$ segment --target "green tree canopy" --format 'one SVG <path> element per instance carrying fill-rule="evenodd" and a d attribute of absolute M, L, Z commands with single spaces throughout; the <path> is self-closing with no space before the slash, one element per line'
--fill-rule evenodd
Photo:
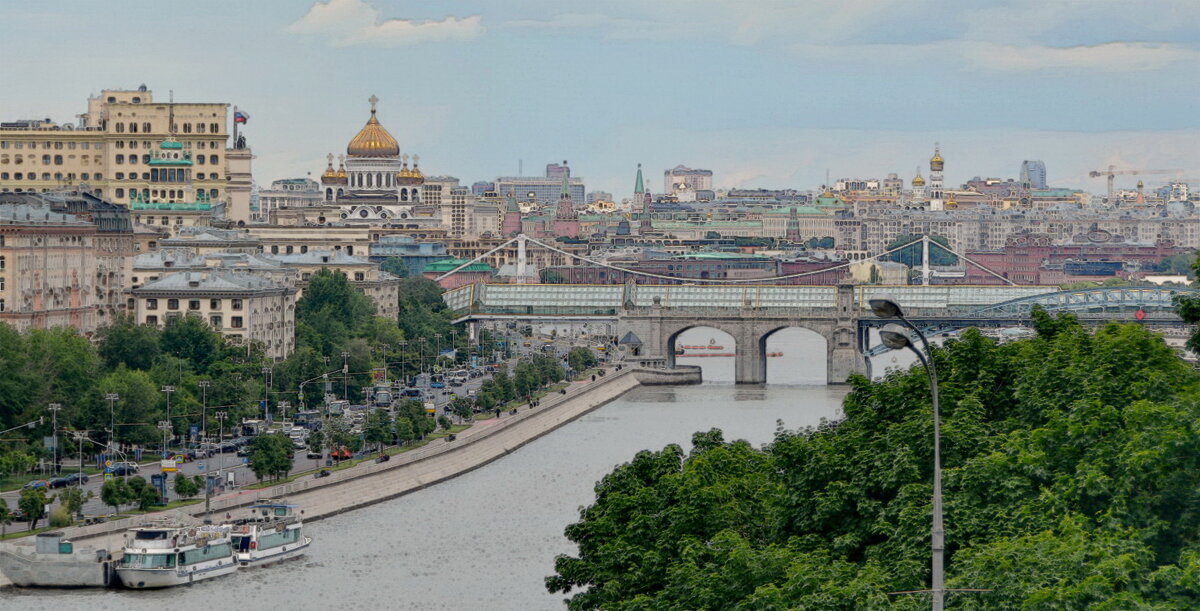
<path fill-rule="evenodd" d="M 206 371 L 208 367 L 218 356 L 221 343 L 220 337 L 198 316 L 188 315 L 168 318 L 161 337 L 161 349 L 165 353 L 188 361 L 196 372 Z"/>
<path fill-rule="evenodd" d="M 978 609 L 1196 608 L 1200 582 L 1187 576 L 1200 569 L 1200 512 L 1193 511 L 1200 493 L 1200 376 L 1157 336 L 1138 325 L 1110 324 L 1091 334 L 1071 318 L 1041 317 L 1036 337 L 1000 345 L 971 329 L 934 352 L 941 383 L 948 587 L 991 588 L 993 593 L 954 595 L 955 607 Z M 893 372 L 878 383 L 855 377 L 840 420 L 797 431 L 779 430 L 773 442 L 762 448 L 726 441 L 716 431 L 696 435 L 690 453 L 676 446 L 640 453 L 597 483 L 595 500 L 565 532 L 580 551 L 559 558 L 547 589 L 569 594 L 568 608 L 707 609 L 927 608 L 927 597 L 889 597 L 887 593 L 929 587 L 932 420 L 927 375 L 920 369 Z"/>
<path fill-rule="evenodd" d="M 160 352 L 160 342 L 161 332 L 157 327 L 149 325 L 138 325 L 132 316 L 123 314 L 115 317 L 109 325 L 101 327 L 97 332 L 99 354 L 108 368 L 114 369 L 123 364 L 132 369 L 144 370 L 150 368 Z"/>
<path fill-rule="evenodd" d="M 273 479 L 281 479 L 287 476 L 293 465 L 293 444 L 287 436 L 279 433 L 260 434 L 253 438 L 249 446 L 249 464 L 251 469 L 260 480 L 267 476 Z"/>

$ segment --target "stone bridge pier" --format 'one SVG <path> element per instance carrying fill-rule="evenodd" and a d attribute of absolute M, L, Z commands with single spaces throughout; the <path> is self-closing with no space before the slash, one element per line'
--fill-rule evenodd
<path fill-rule="evenodd" d="M 621 313 L 617 321 L 618 336 L 633 353 L 626 358 L 664 362 L 669 368 L 674 366 L 677 340 L 681 333 L 691 328 L 708 327 L 721 330 L 735 339 L 735 382 L 741 384 L 762 384 L 767 380 L 767 341 L 771 335 L 783 329 L 797 327 L 814 331 L 826 339 L 827 384 L 845 384 L 852 373 L 865 373 L 867 365 L 858 340 L 858 326 L 851 287 L 839 287 L 836 307 L 788 311 L 747 308 L 667 308 L 657 304 L 651 307 L 628 308 Z"/>

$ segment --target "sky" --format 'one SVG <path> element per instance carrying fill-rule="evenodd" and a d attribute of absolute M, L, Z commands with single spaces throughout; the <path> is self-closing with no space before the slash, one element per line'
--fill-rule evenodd
<path fill-rule="evenodd" d="M 946 160 L 946 184 L 955 186 L 975 176 L 1017 177 L 1023 159 L 1043 159 L 1051 184 L 1102 193 L 1105 181 L 1087 173 L 1110 165 L 1134 169 L 1177 169 L 1200 184 L 1200 86 L 1200 2 L 1193 0 L 1015 0 L 992 2 L 929 0 L 504 0 L 219 0 L 196 2 L 62 0 L 0 3 L 0 120 L 46 118 L 68 123 L 86 109 L 86 98 L 104 89 L 148 86 L 158 99 L 232 103 L 252 115 L 244 131 L 255 155 L 256 183 L 322 172 L 326 153 L 340 154 L 369 116 L 369 96 L 380 97 L 378 117 L 407 154 L 419 154 L 423 173 L 456 176 L 465 184 L 514 174 L 539 175 L 547 163 L 567 160 L 590 189 L 630 196 L 637 164 L 642 162 L 650 190 L 662 190 L 662 171 L 678 164 L 713 170 L 715 187 L 814 189 L 837 178 L 925 174 L 936 142 Z M 1117 186 L 1132 187 L 1137 177 L 1122 177 Z M 1151 176 L 1146 184 L 1160 184 L 1167 176 Z"/>

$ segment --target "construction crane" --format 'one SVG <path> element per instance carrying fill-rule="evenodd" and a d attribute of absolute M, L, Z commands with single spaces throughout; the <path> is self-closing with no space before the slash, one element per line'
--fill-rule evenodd
<path fill-rule="evenodd" d="M 1093 171 L 1089 172 L 1089 176 L 1093 178 L 1103 176 L 1107 176 L 1107 202 L 1112 203 L 1114 196 L 1114 179 L 1116 175 L 1139 175 L 1162 174 L 1176 174 L 1183 171 L 1177 169 L 1161 170 L 1116 170 L 1114 166 L 1110 165 L 1106 170 Z"/>

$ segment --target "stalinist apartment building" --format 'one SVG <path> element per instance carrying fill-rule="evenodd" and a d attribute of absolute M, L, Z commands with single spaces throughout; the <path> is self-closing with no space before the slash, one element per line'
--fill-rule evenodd
<path fill-rule="evenodd" d="M 108 201 L 128 205 L 153 189 L 151 161 L 163 142 L 170 139 L 180 142 L 193 161 L 190 178 L 195 191 L 203 191 L 208 201 L 225 203 L 226 215 L 237 222 L 250 220 L 250 150 L 230 140 L 227 103 L 156 102 L 152 91 L 143 86 L 133 90 L 106 90 L 87 100 L 87 112 L 79 115 L 77 124 L 60 124 L 48 119 L 7 121 L 0 124 L 0 192 L 39 192 L 86 187 L 87 191 Z"/>

